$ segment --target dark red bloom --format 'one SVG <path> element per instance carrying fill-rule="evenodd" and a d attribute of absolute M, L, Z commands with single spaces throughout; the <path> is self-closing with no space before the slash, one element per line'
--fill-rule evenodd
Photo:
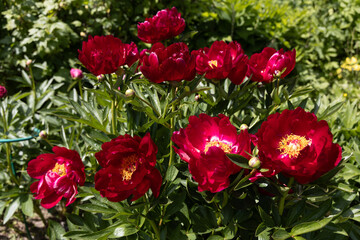
<path fill-rule="evenodd" d="M 171 9 L 166 9 L 159 11 L 156 15 L 151 18 L 147 18 L 144 22 L 140 23 L 139 22 L 137 26 L 138 30 L 138 36 L 143 42 L 150 43 L 155 43 L 164 40 L 172 38 L 178 35 L 184 31 L 185 27 L 185 21 L 175 7 Z"/>
<path fill-rule="evenodd" d="M 217 117 L 211 117 L 205 114 L 200 114 L 199 117 L 194 116 L 190 116 L 189 121 L 189 125 L 185 128 L 173 133 L 172 140 L 179 148 L 174 147 L 175 151 L 181 158 L 189 164 L 189 170 L 195 180 L 198 184 L 199 191 L 203 191 L 207 190 L 215 193 L 227 188 L 230 182 L 229 176 L 240 171 L 242 169 L 230 161 L 226 155 L 227 153 L 239 154 L 249 159 L 252 157 L 247 153 L 251 153 L 251 142 L 250 135 L 247 130 L 243 130 L 238 135 L 236 128 L 230 123 L 229 118 L 221 114 Z"/>
<path fill-rule="evenodd" d="M 6 97 L 7 93 L 7 89 L 3 86 L 0 85 L 0 99 Z"/>
<path fill-rule="evenodd" d="M 244 53 L 242 49 L 240 44 L 235 41 L 227 44 L 223 41 L 215 41 L 210 48 L 210 49 L 206 47 L 203 49 L 192 51 L 192 55 L 196 56 L 196 70 L 200 75 L 206 73 L 205 77 L 208 79 L 214 79 L 219 80 L 223 79 L 228 78 L 235 84 L 241 84 L 245 77 L 248 70 L 248 57 Z"/>
<path fill-rule="evenodd" d="M 89 36 L 88 42 L 83 41 L 82 47 L 82 51 L 78 50 L 79 54 L 79 59 L 84 66 L 92 73 L 97 76 L 101 74 L 110 74 L 116 72 L 120 66 L 126 65 L 131 66 L 139 57 L 139 53 L 137 47 L 135 43 L 127 44 L 124 43 L 119 39 L 111 35 L 106 36 L 97 36 L 93 37 Z"/>
<path fill-rule="evenodd" d="M 249 62 L 249 67 L 248 76 L 252 75 L 251 81 L 268 83 L 273 81 L 275 75 L 279 75 L 283 70 L 284 72 L 278 77 L 283 78 L 289 74 L 294 68 L 296 61 L 296 50 L 284 52 L 283 48 L 278 51 L 269 47 L 265 47 L 261 53 L 257 53 L 252 55 Z M 285 67 L 287 69 L 284 71 Z"/>
<path fill-rule="evenodd" d="M 45 208 L 53 208 L 61 199 L 63 197 L 67 198 L 66 205 L 67 206 L 75 201 L 75 197 L 77 193 L 77 185 L 84 185 L 85 180 L 84 165 L 81 160 L 79 155 L 76 151 L 67 149 L 67 148 L 55 146 L 53 149 L 54 154 L 41 154 L 35 159 L 31 160 L 28 164 L 27 171 L 31 178 L 39 179 L 39 181 L 34 182 L 30 187 L 31 192 L 35 193 L 34 196 L 35 199 L 41 199 L 41 205 Z"/>
<path fill-rule="evenodd" d="M 130 135 L 120 136 L 102 145 L 102 150 L 94 155 L 95 156 L 102 168 L 95 174 L 95 186 L 96 190 L 100 191 L 101 196 L 105 197 L 109 200 L 115 202 L 121 201 L 128 198 L 132 195 L 131 201 L 135 201 L 146 193 L 151 188 L 152 192 L 155 197 L 158 197 L 162 182 L 162 178 L 159 171 L 155 167 L 156 161 L 157 147 L 150 137 L 149 132 L 142 138 L 137 136 L 131 137 Z"/>
<path fill-rule="evenodd" d="M 285 110 L 281 113 L 276 113 L 269 116 L 266 121 L 262 124 L 260 129 L 256 135 L 258 138 L 257 146 L 259 150 L 259 157 L 261 161 L 261 167 L 265 169 L 269 169 L 269 172 L 258 173 L 257 176 L 264 176 L 282 173 L 286 176 L 295 178 L 295 180 L 301 184 L 309 183 L 315 180 L 339 164 L 341 160 L 342 150 L 339 145 L 333 143 L 333 137 L 329 129 L 327 122 L 323 120 L 317 122 L 317 117 L 312 113 L 306 111 L 299 107 L 295 110 Z"/>
<path fill-rule="evenodd" d="M 154 44 L 150 50 L 143 50 L 141 53 L 141 63 L 140 70 L 146 78 L 153 82 L 158 83 L 165 81 L 171 81 L 192 80 L 195 76 L 195 58 L 189 54 L 189 50 L 186 44 L 181 42 L 179 43 L 175 43 L 165 48 L 165 46 L 159 42 Z"/>

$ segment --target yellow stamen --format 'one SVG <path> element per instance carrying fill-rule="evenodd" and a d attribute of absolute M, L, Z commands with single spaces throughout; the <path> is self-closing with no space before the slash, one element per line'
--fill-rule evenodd
<path fill-rule="evenodd" d="M 214 146 L 219 147 L 226 153 L 230 153 L 231 151 L 231 145 L 228 144 L 220 141 L 214 140 L 216 141 L 211 141 L 207 143 L 206 143 L 204 151 L 206 153 L 208 152 L 209 148 Z"/>
<path fill-rule="evenodd" d="M 54 168 L 50 171 L 57 173 L 59 176 L 63 176 L 67 174 L 65 164 L 60 164 L 56 163 Z"/>
<path fill-rule="evenodd" d="M 218 61 L 216 60 L 210 60 L 208 63 L 211 68 L 213 69 L 217 67 L 218 65 Z"/>
<path fill-rule="evenodd" d="M 138 156 L 135 154 L 133 154 L 123 159 L 123 161 L 121 165 L 121 173 L 123 182 L 125 179 L 126 181 L 130 180 L 134 172 L 136 171 L 137 167 L 136 163 L 139 161 Z"/>
<path fill-rule="evenodd" d="M 305 137 L 292 134 L 288 135 L 287 135 L 281 139 L 278 149 L 280 150 L 282 154 L 287 155 L 291 158 L 296 157 L 298 157 L 301 151 L 302 150 L 307 146 L 311 144 L 311 140 L 307 140 Z"/>

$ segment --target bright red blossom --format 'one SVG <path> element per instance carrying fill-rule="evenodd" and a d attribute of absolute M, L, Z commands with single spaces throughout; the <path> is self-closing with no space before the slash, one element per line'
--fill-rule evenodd
<path fill-rule="evenodd" d="M 130 66 L 139 59 L 139 53 L 137 47 L 135 43 L 127 44 L 124 43 L 119 39 L 111 35 L 107 36 L 97 36 L 93 37 L 89 36 L 88 42 L 84 41 L 82 47 L 82 51 L 78 50 L 79 54 L 79 59 L 90 72 L 97 76 L 101 74 L 110 74 L 116 72 L 120 66 L 126 65 Z"/>
<path fill-rule="evenodd" d="M 154 44 L 150 50 L 142 50 L 140 59 L 141 63 L 140 70 L 146 78 L 153 82 L 158 83 L 165 81 L 171 81 L 192 80 L 195 76 L 195 58 L 189 54 L 189 50 L 186 44 L 181 42 L 179 43 L 175 43 L 165 48 L 165 47 L 161 42 Z"/>
<path fill-rule="evenodd" d="M 278 51 L 272 48 L 266 46 L 261 53 L 256 53 L 251 56 L 249 63 L 249 67 L 248 76 L 252 75 L 251 81 L 268 83 L 273 81 L 274 77 L 282 72 L 286 67 L 286 69 L 280 76 L 280 78 L 283 78 L 289 74 L 294 68 L 296 61 L 296 50 L 284 52 L 283 48 Z"/>
<path fill-rule="evenodd" d="M 312 113 L 306 112 L 300 107 L 295 110 L 285 110 L 281 113 L 276 113 L 269 116 L 266 121 L 262 124 L 260 129 L 256 135 L 258 139 L 259 156 L 261 161 L 261 167 L 270 171 L 266 172 L 257 172 L 257 176 L 270 176 L 278 173 L 282 173 L 286 176 L 295 178 L 295 180 L 301 184 L 309 183 L 315 180 L 339 164 L 341 160 L 342 151 L 340 146 L 332 142 L 333 138 L 326 121 L 317 121 L 317 117 Z"/>
<path fill-rule="evenodd" d="M 151 18 L 147 18 L 144 22 L 138 24 L 137 29 L 138 27 L 138 36 L 143 42 L 150 43 L 155 43 L 164 40 L 172 38 L 178 35 L 184 31 L 185 27 L 185 21 L 175 7 L 171 9 L 166 9 L 159 11 L 156 15 Z"/>
<path fill-rule="evenodd" d="M 27 171 L 31 178 L 39 179 L 39 181 L 34 182 L 30 187 L 31 192 L 35 193 L 34 198 L 37 199 L 41 199 L 41 205 L 45 208 L 53 208 L 61 199 L 63 197 L 67 198 L 66 206 L 75 201 L 75 197 L 77 193 L 77 185 L 84 185 L 85 180 L 84 165 L 81 160 L 79 155 L 76 151 L 67 149 L 63 147 L 54 146 L 53 149 L 54 154 L 41 154 L 35 159 L 31 160 L 28 164 Z"/>
<path fill-rule="evenodd" d="M 211 117 L 205 114 L 200 114 L 199 117 L 193 116 L 189 117 L 189 125 L 185 128 L 173 133 L 172 140 L 179 148 L 174 147 L 175 151 L 181 158 L 189 164 L 189 170 L 195 180 L 198 184 L 199 191 L 203 191 L 207 190 L 215 193 L 227 188 L 230 182 L 229 176 L 240 171 L 242 169 L 230 161 L 226 155 L 228 153 L 239 154 L 250 159 L 249 153 L 251 153 L 251 142 L 250 135 L 246 130 L 242 130 L 238 135 L 236 128 L 230 123 L 229 118 L 221 114 L 217 117 Z"/>
<path fill-rule="evenodd" d="M 117 202 L 132 197 L 131 201 L 134 201 L 142 196 L 151 188 L 152 192 L 155 197 L 159 195 L 162 179 L 160 173 L 155 167 L 156 161 L 157 147 L 150 137 L 149 132 L 142 138 L 137 136 L 131 137 L 130 135 L 120 136 L 102 145 L 102 150 L 94 155 L 95 156 L 102 168 L 95 174 L 95 189 L 100 191 L 101 196 L 108 198 L 110 201 Z"/>
<path fill-rule="evenodd" d="M 208 79 L 214 79 L 219 80 L 229 78 L 233 83 L 238 85 L 242 83 L 246 75 L 248 68 L 247 66 L 248 58 L 245 54 L 240 44 L 235 41 L 227 44 L 223 41 L 215 41 L 210 48 L 210 49 L 206 47 L 202 49 L 192 51 L 192 55 L 196 56 L 196 70 L 200 75 L 206 73 L 205 77 Z"/>

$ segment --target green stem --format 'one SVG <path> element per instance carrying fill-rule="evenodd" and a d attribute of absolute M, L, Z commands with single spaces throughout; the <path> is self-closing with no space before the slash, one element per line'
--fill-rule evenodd
<path fill-rule="evenodd" d="M 82 82 L 81 84 L 82 79 L 79 79 L 78 82 L 79 90 L 81 98 L 82 100 L 83 98 L 83 93 L 82 86 Z"/>
<path fill-rule="evenodd" d="M 111 103 L 112 120 L 112 133 L 116 135 L 117 130 L 116 125 L 116 112 L 115 103 L 115 99 L 113 99 Z"/>
<path fill-rule="evenodd" d="M 173 142 L 174 141 L 170 140 L 170 152 L 169 163 L 169 167 L 171 166 L 174 160 L 174 155 Z M 170 120 L 170 135 L 171 133 L 171 136 L 175 129 L 174 126 L 174 116 L 172 116 Z M 171 99 L 174 99 L 175 97 L 175 87 L 172 86 L 171 89 Z M 176 108 L 175 104 L 173 104 L 171 110 L 172 113 L 176 111 Z"/>
<path fill-rule="evenodd" d="M 38 205 L 38 202 L 36 201 L 34 201 L 34 209 L 37 214 L 38 214 L 42 221 L 45 227 L 47 226 L 47 223 L 44 216 L 41 211 L 41 210 Z"/>
<path fill-rule="evenodd" d="M 32 68 L 30 63 L 29 68 L 30 74 L 32 85 L 32 93 L 34 101 L 33 106 L 33 118 L 36 110 L 37 101 L 36 92 L 35 78 L 34 80 L 34 78 Z"/>
<path fill-rule="evenodd" d="M 255 169 L 252 169 L 252 171 L 238 182 L 239 183 L 234 184 L 234 186 L 230 189 L 229 194 L 234 191 L 235 188 L 237 188 L 237 186 L 243 183 L 249 179 L 255 172 L 257 169 L 253 168 Z M 241 173 L 240 173 L 241 175 L 243 174 Z"/>
<path fill-rule="evenodd" d="M 289 180 L 288 184 L 288 188 L 283 194 L 280 200 L 279 205 L 279 214 L 282 215 L 284 210 L 285 202 L 287 195 L 288 197 L 288 192 L 289 192 L 294 181 L 294 177 L 291 177 Z"/>
<path fill-rule="evenodd" d="M 160 240 L 160 233 L 159 229 L 156 225 L 154 221 L 146 217 L 145 217 L 148 222 L 149 222 L 153 229 L 157 240 Z M 145 205 L 144 204 L 146 214 L 146 216 L 149 211 L 148 202 L 148 200 L 145 194 L 143 197 Z"/>

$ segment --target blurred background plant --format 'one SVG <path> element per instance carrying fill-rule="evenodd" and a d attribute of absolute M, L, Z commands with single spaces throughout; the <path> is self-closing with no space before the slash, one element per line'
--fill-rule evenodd
<path fill-rule="evenodd" d="M 334 209 L 345 209 L 341 219 L 320 233 L 318 240 L 332 230 L 345 231 L 352 238 L 360 236 L 359 221 L 359 197 L 358 192 L 360 172 L 359 168 L 360 160 L 360 90 L 359 67 L 360 31 L 360 0 L 322 0 L 318 1 L 262 0 L 166 1 L 154 1 L 47 0 L 41 1 L 19 0 L 5 0 L 0 2 L 1 22 L 0 50 L 0 84 L 5 85 L 9 96 L 2 104 L 6 110 L 5 119 L 1 124 L 2 138 L 15 138 L 30 136 L 34 127 L 47 131 L 52 144 L 61 145 L 78 150 L 89 172 L 96 171 L 96 160 L 91 154 L 100 148 L 102 142 L 109 140 L 108 114 L 110 110 L 109 96 L 99 85 L 99 80 L 87 74 L 81 84 L 89 89 L 80 100 L 80 92 L 69 73 L 71 67 L 79 67 L 77 49 L 81 49 L 81 43 L 89 36 L 112 34 L 126 43 L 135 42 L 140 49 L 151 46 L 138 40 L 136 25 L 159 10 L 175 6 L 187 23 L 185 31 L 177 40 L 186 41 L 192 50 L 211 45 L 214 40 L 238 41 L 249 56 L 267 46 L 287 49 L 297 48 L 297 62 L 295 69 L 289 76 L 290 93 L 295 85 L 301 88 L 290 95 L 290 105 L 285 92 L 281 92 L 282 109 L 293 106 L 303 106 L 318 113 L 319 118 L 327 120 L 337 142 L 342 146 L 347 162 L 336 179 L 339 191 Z M 28 141 L 10 144 L 13 163 L 19 183 L 12 181 L 8 163 L 6 145 L 0 143 L 0 211 L 3 215 L 3 222 L 9 228 L 18 229 L 13 219 L 23 222 L 24 218 L 34 217 L 34 212 L 43 216 L 29 192 L 30 179 L 25 170 L 27 162 L 42 153 L 51 149 L 49 141 L 37 139 Z M 147 108 L 133 100 L 124 98 L 124 102 L 129 101 L 137 107 L 133 109 L 128 106 L 122 110 L 119 119 L 122 123 L 121 134 L 130 129 L 140 132 L 150 129 L 159 142 L 167 130 L 158 126 L 160 122 L 149 122 L 135 110 Z M 232 105 L 231 99 L 216 95 L 216 86 L 211 86 L 210 95 L 200 92 L 193 108 L 182 108 L 182 114 L 186 116 L 205 111 L 213 115 L 218 114 L 223 107 Z M 264 120 L 268 112 L 259 114 L 254 110 L 257 106 L 250 105 L 249 109 L 239 105 L 225 110 L 228 115 L 240 110 L 231 120 L 240 126 L 240 119 L 249 116 L 245 121 L 255 132 L 260 120 Z M 64 225 L 66 212 L 60 208 L 53 211 L 55 221 L 47 222 L 49 238 L 55 239 L 65 232 L 59 221 Z M 80 222 L 73 214 L 66 222 L 71 230 L 85 229 L 93 231 L 105 228 L 106 224 L 99 218 L 95 218 L 96 225 Z M 172 192 L 161 200 L 168 202 L 170 207 L 165 213 L 165 220 L 179 210 L 186 212 L 181 202 L 175 201 L 179 196 Z M 199 214 L 193 218 L 209 214 L 214 217 L 207 207 L 196 206 L 193 211 Z M 244 215 L 251 214 L 245 210 L 234 217 L 237 224 L 247 220 Z M 155 91 L 161 91 L 150 86 L 151 91 L 145 93 L 144 98 L 151 102 Z M 233 95 L 246 100 L 250 92 L 235 91 Z M 140 78 L 131 85 L 139 95 L 139 83 L 144 84 Z M 159 151 L 162 158 L 168 153 L 165 145 Z M 84 187 L 81 197 L 87 198 L 90 190 Z M 225 222 L 230 223 L 230 215 L 226 207 L 226 214 Z M 193 102 L 194 92 L 184 100 Z M 229 231 L 224 228 L 222 234 L 231 238 Z M 229 81 L 222 85 L 228 93 Z M 180 230 L 168 235 L 180 236 Z M 200 224 L 197 229 L 200 233 L 204 226 Z M 214 225 L 211 219 L 205 227 Z M 186 237 L 193 237 L 192 233 L 186 233 Z M 187 199 L 188 203 L 198 199 Z M 85 217 L 93 218 L 85 212 Z M 71 106 L 66 104 L 70 98 Z M 187 123 L 179 122 L 181 127 Z M 168 172 L 168 178 L 173 179 Z M 184 168 L 180 163 L 179 169 Z M 195 198 L 202 197 L 195 194 Z"/>

